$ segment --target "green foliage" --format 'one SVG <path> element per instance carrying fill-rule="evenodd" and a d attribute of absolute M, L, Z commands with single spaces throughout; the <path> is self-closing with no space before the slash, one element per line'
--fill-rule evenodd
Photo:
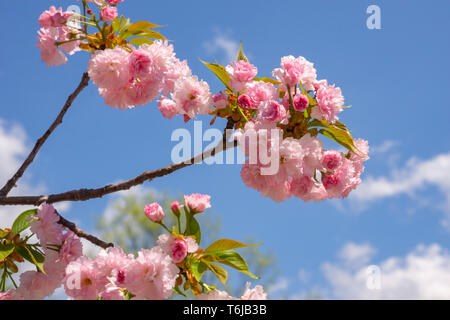
<path fill-rule="evenodd" d="M 208 63 L 204 61 L 200 60 L 205 66 L 213 72 L 226 87 L 230 90 L 232 89 L 228 85 L 231 80 L 230 76 L 229 75 L 226 71 L 224 67 L 218 64 Z"/>
<path fill-rule="evenodd" d="M 207 252 L 216 251 L 221 251 L 240 248 L 256 246 L 262 244 L 258 244 L 248 245 L 235 240 L 227 239 L 221 239 L 216 241 L 204 250 Z"/>
<path fill-rule="evenodd" d="M 33 210 L 28 210 L 22 213 L 17 217 L 12 226 L 11 231 L 13 235 L 15 235 L 19 234 L 30 226 L 30 217 L 36 215 L 37 215 L 37 209 L 31 209 Z"/>
<path fill-rule="evenodd" d="M 244 61 L 249 63 L 249 60 L 244 53 L 242 47 L 242 40 L 240 43 L 240 46 L 237 58 L 238 61 Z"/>

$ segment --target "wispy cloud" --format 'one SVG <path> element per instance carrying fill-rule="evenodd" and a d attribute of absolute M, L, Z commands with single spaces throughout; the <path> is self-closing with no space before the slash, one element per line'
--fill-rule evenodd
<path fill-rule="evenodd" d="M 444 226 L 450 228 L 450 152 L 448 153 L 440 154 L 428 160 L 420 160 L 416 158 L 412 158 L 405 163 L 401 168 L 393 168 L 388 175 L 376 177 L 370 176 L 366 177 L 358 188 L 349 197 L 350 201 L 364 208 L 372 201 L 390 198 L 395 196 L 404 194 L 409 196 L 417 202 L 423 200 L 422 196 L 418 197 L 414 197 L 417 191 L 422 190 L 428 187 L 437 187 L 444 196 L 444 201 L 438 202 L 438 208 L 446 213 L 446 215 L 442 222 Z"/>
<path fill-rule="evenodd" d="M 231 61 L 236 60 L 237 53 L 239 49 L 239 43 L 228 36 L 222 33 L 217 35 L 211 40 L 203 43 L 203 45 L 206 50 L 208 54 L 212 55 L 219 60 L 222 64 L 227 64 Z"/>
<path fill-rule="evenodd" d="M 355 260 L 356 265 L 361 265 L 356 269 L 344 262 L 328 263 L 322 264 L 322 270 L 330 285 L 334 297 L 341 299 L 450 299 L 450 256 L 449 251 L 437 244 L 425 245 L 420 244 L 404 257 L 390 257 L 377 264 L 380 269 L 380 289 L 368 289 L 367 282 L 369 276 L 367 266 L 369 262 L 366 255 L 361 255 L 361 260 Z"/>
<path fill-rule="evenodd" d="M 370 149 L 370 153 L 373 154 L 382 154 L 387 152 L 391 150 L 400 144 L 398 141 L 392 140 L 387 140 L 385 141 L 384 141 L 379 145 L 372 146 Z"/>

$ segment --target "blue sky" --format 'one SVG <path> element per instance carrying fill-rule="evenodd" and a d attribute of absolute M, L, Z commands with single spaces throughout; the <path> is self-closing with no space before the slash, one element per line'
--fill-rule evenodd
<path fill-rule="evenodd" d="M 320 78 L 325 78 L 342 89 L 347 105 L 354 106 L 342 113 L 341 119 L 351 129 L 353 136 L 367 139 L 374 152 L 367 163 L 362 185 L 349 199 L 307 204 L 295 197 L 279 204 L 246 187 L 240 180 L 240 165 L 197 165 L 181 170 L 170 176 L 147 183 L 145 187 L 176 194 L 207 193 L 211 195 L 214 209 L 223 215 L 223 234 L 236 240 L 251 235 L 277 254 L 280 267 L 278 287 L 272 289 L 272 297 L 302 297 L 313 289 L 328 298 L 373 297 L 450 297 L 450 288 L 445 286 L 433 291 L 432 286 L 450 280 L 450 138 L 448 129 L 450 92 L 450 41 L 446 33 L 450 26 L 448 1 L 435 1 L 432 6 L 422 1 L 275 1 L 261 3 L 236 1 L 155 2 L 128 0 L 119 6 L 119 12 L 135 21 L 146 20 L 167 26 L 160 30 L 168 39 L 173 39 L 177 57 L 187 59 L 194 74 L 209 82 L 213 93 L 222 90 L 221 84 L 197 59 L 228 63 L 240 39 L 251 62 L 258 66 L 259 76 L 269 76 L 284 55 L 303 56 L 314 63 Z M 170 141 L 172 130 L 185 127 L 192 131 L 192 123 L 185 125 L 180 117 L 170 120 L 162 118 L 154 103 L 125 112 L 105 106 L 92 83 L 74 103 L 63 123 L 42 149 L 19 188 L 21 193 L 59 192 L 84 187 L 95 187 L 129 178 L 143 172 L 170 164 L 170 152 L 175 143 Z M 24 2 L 1 2 L 0 9 L 6 13 L 0 23 L 3 49 L 0 53 L 0 89 L 2 100 L 0 111 L 0 156 L 0 184 L 4 181 L 55 117 L 70 92 L 74 89 L 86 67 L 88 54 L 80 53 L 70 57 L 67 65 L 49 68 L 42 62 L 36 45 L 37 17 L 51 5 L 67 7 L 77 1 L 29 1 Z M 92 230 L 92 215 L 104 212 L 111 197 L 80 203 L 74 203 L 63 213 L 66 217 L 77 221 L 83 229 Z M 381 266 L 385 281 L 381 290 L 368 293 L 362 274 L 369 263 Z M 381 9 L 381 30 L 368 30 L 366 7 L 376 3 Z M 0 208 L 0 221 L 10 221 L 8 217 L 20 213 L 20 208 Z M 205 115 L 203 125 L 206 129 L 211 118 Z M 418 274 L 430 274 L 426 281 L 419 279 Z M 215 127 L 222 129 L 225 123 L 217 121 Z"/>

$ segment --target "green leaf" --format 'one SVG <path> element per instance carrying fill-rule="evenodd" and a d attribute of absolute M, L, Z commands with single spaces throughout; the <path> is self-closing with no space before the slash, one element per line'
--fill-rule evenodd
<path fill-rule="evenodd" d="M 229 75 L 226 71 L 224 67 L 218 64 L 208 63 L 201 60 L 200 60 L 203 64 L 211 70 L 221 81 L 229 90 L 233 90 L 229 87 L 228 83 L 232 80 L 231 79 Z"/>
<path fill-rule="evenodd" d="M 145 43 L 145 44 L 149 44 L 149 45 L 153 44 L 153 41 L 149 39 L 143 38 L 135 38 L 133 39 L 132 39 L 128 42 L 131 44 L 139 46 Z"/>
<path fill-rule="evenodd" d="M 161 27 L 161 26 L 145 21 L 138 21 L 128 26 L 127 31 L 134 32 L 139 32 L 144 31 L 147 29 L 159 27 Z"/>
<path fill-rule="evenodd" d="M 246 247 L 257 246 L 262 244 L 263 243 L 249 245 L 247 244 L 241 243 L 241 242 L 229 239 L 221 239 L 216 241 L 204 250 L 207 252 L 212 251 L 221 251 L 240 248 Z"/>
<path fill-rule="evenodd" d="M 0 239 L 5 238 L 7 237 L 10 232 L 10 230 L 6 230 L 0 229 Z"/>
<path fill-rule="evenodd" d="M 282 83 L 274 79 L 266 77 L 258 77 L 260 78 L 255 78 L 252 80 L 257 81 L 262 81 L 267 83 L 271 83 L 275 85 L 279 85 Z"/>
<path fill-rule="evenodd" d="M 12 243 L 8 243 L 6 244 L 0 243 L 0 261 L 6 258 L 13 252 L 15 248 L 13 244 Z"/>
<path fill-rule="evenodd" d="M 212 263 L 208 263 L 208 269 L 212 271 L 221 282 L 221 283 L 225 285 L 228 278 L 228 272 L 222 267 L 216 264 Z"/>
<path fill-rule="evenodd" d="M 186 294 L 183 292 L 181 290 L 178 286 L 175 286 L 173 290 L 174 290 L 174 292 L 179 294 L 185 297 L 186 298 L 187 298 Z"/>
<path fill-rule="evenodd" d="M 200 281 L 204 273 L 208 268 L 207 264 L 206 264 L 200 260 L 195 260 L 191 265 L 191 270 L 193 274 L 197 281 Z"/>
<path fill-rule="evenodd" d="M 199 245 L 200 244 L 201 238 L 201 230 L 199 225 L 193 214 L 187 211 L 186 212 L 186 235 L 189 236 L 195 236 L 196 241 Z"/>
<path fill-rule="evenodd" d="M 37 215 L 37 209 L 31 209 L 33 210 L 28 210 L 22 213 L 18 216 L 14 222 L 11 230 L 14 236 L 18 234 L 29 227 L 30 223 L 29 218 L 34 215 Z"/>
<path fill-rule="evenodd" d="M 152 30 L 148 30 L 146 31 L 137 35 L 148 38 L 153 39 L 167 40 L 164 36 L 157 32 Z"/>
<path fill-rule="evenodd" d="M 224 251 L 205 252 L 205 255 L 203 259 L 209 262 L 215 262 L 227 265 L 243 273 L 248 275 L 253 278 L 260 279 L 250 272 L 247 264 L 243 258 L 236 251 L 230 250 L 226 250 Z"/>
<path fill-rule="evenodd" d="M 338 127 L 330 126 L 328 128 L 319 130 L 319 134 L 320 133 L 329 138 L 333 140 L 346 148 L 351 151 L 355 153 L 360 153 L 360 152 L 356 147 L 354 144 L 354 141 L 349 131 L 340 129 Z"/>
<path fill-rule="evenodd" d="M 44 260 L 45 262 L 45 257 L 38 251 L 29 245 L 27 243 L 27 245 L 19 247 L 17 247 L 16 251 L 26 260 L 34 264 L 42 273 L 46 274 L 43 268 Z"/>
<path fill-rule="evenodd" d="M 242 40 L 240 43 L 239 53 L 238 51 L 237 61 L 241 61 L 241 60 L 249 63 L 249 61 L 247 57 L 245 55 L 242 49 Z"/>

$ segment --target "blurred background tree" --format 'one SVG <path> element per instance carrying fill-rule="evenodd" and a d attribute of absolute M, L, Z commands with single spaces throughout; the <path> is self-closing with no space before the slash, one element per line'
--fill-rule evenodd
<path fill-rule="evenodd" d="M 148 220 L 144 213 L 145 205 L 157 201 L 163 208 L 166 215 L 164 222 L 169 228 L 175 224 L 176 220 L 170 209 L 171 203 L 176 200 L 183 204 L 183 197 L 174 197 L 167 193 L 158 193 L 149 191 L 141 194 L 131 194 L 120 197 L 113 202 L 104 215 L 98 218 L 96 228 L 102 239 L 108 242 L 112 242 L 121 247 L 128 253 L 136 253 L 142 248 L 151 248 L 155 245 L 159 235 L 166 232 L 161 226 Z M 253 286 L 257 284 L 263 285 L 266 290 L 273 284 L 278 274 L 278 266 L 274 253 L 258 246 L 240 249 L 240 253 L 247 262 L 252 273 L 260 277 L 262 279 L 256 280 L 236 271 L 231 272 L 226 288 L 209 271 L 205 274 L 204 282 L 213 285 L 217 285 L 218 289 L 225 290 L 233 296 L 241 296 L 247 281 L 251 281 Z M 227 237 L 221 235 L 221 215 L 209 209 L 204 213 L 197 215 L 198 220 L 202 230 L 202 238 L 201 247 L 205 248 L 214 241 Z M 256 243 L 260 242 L 250 235 L 244 239 L 235 239 L 246 243 Z"/>

